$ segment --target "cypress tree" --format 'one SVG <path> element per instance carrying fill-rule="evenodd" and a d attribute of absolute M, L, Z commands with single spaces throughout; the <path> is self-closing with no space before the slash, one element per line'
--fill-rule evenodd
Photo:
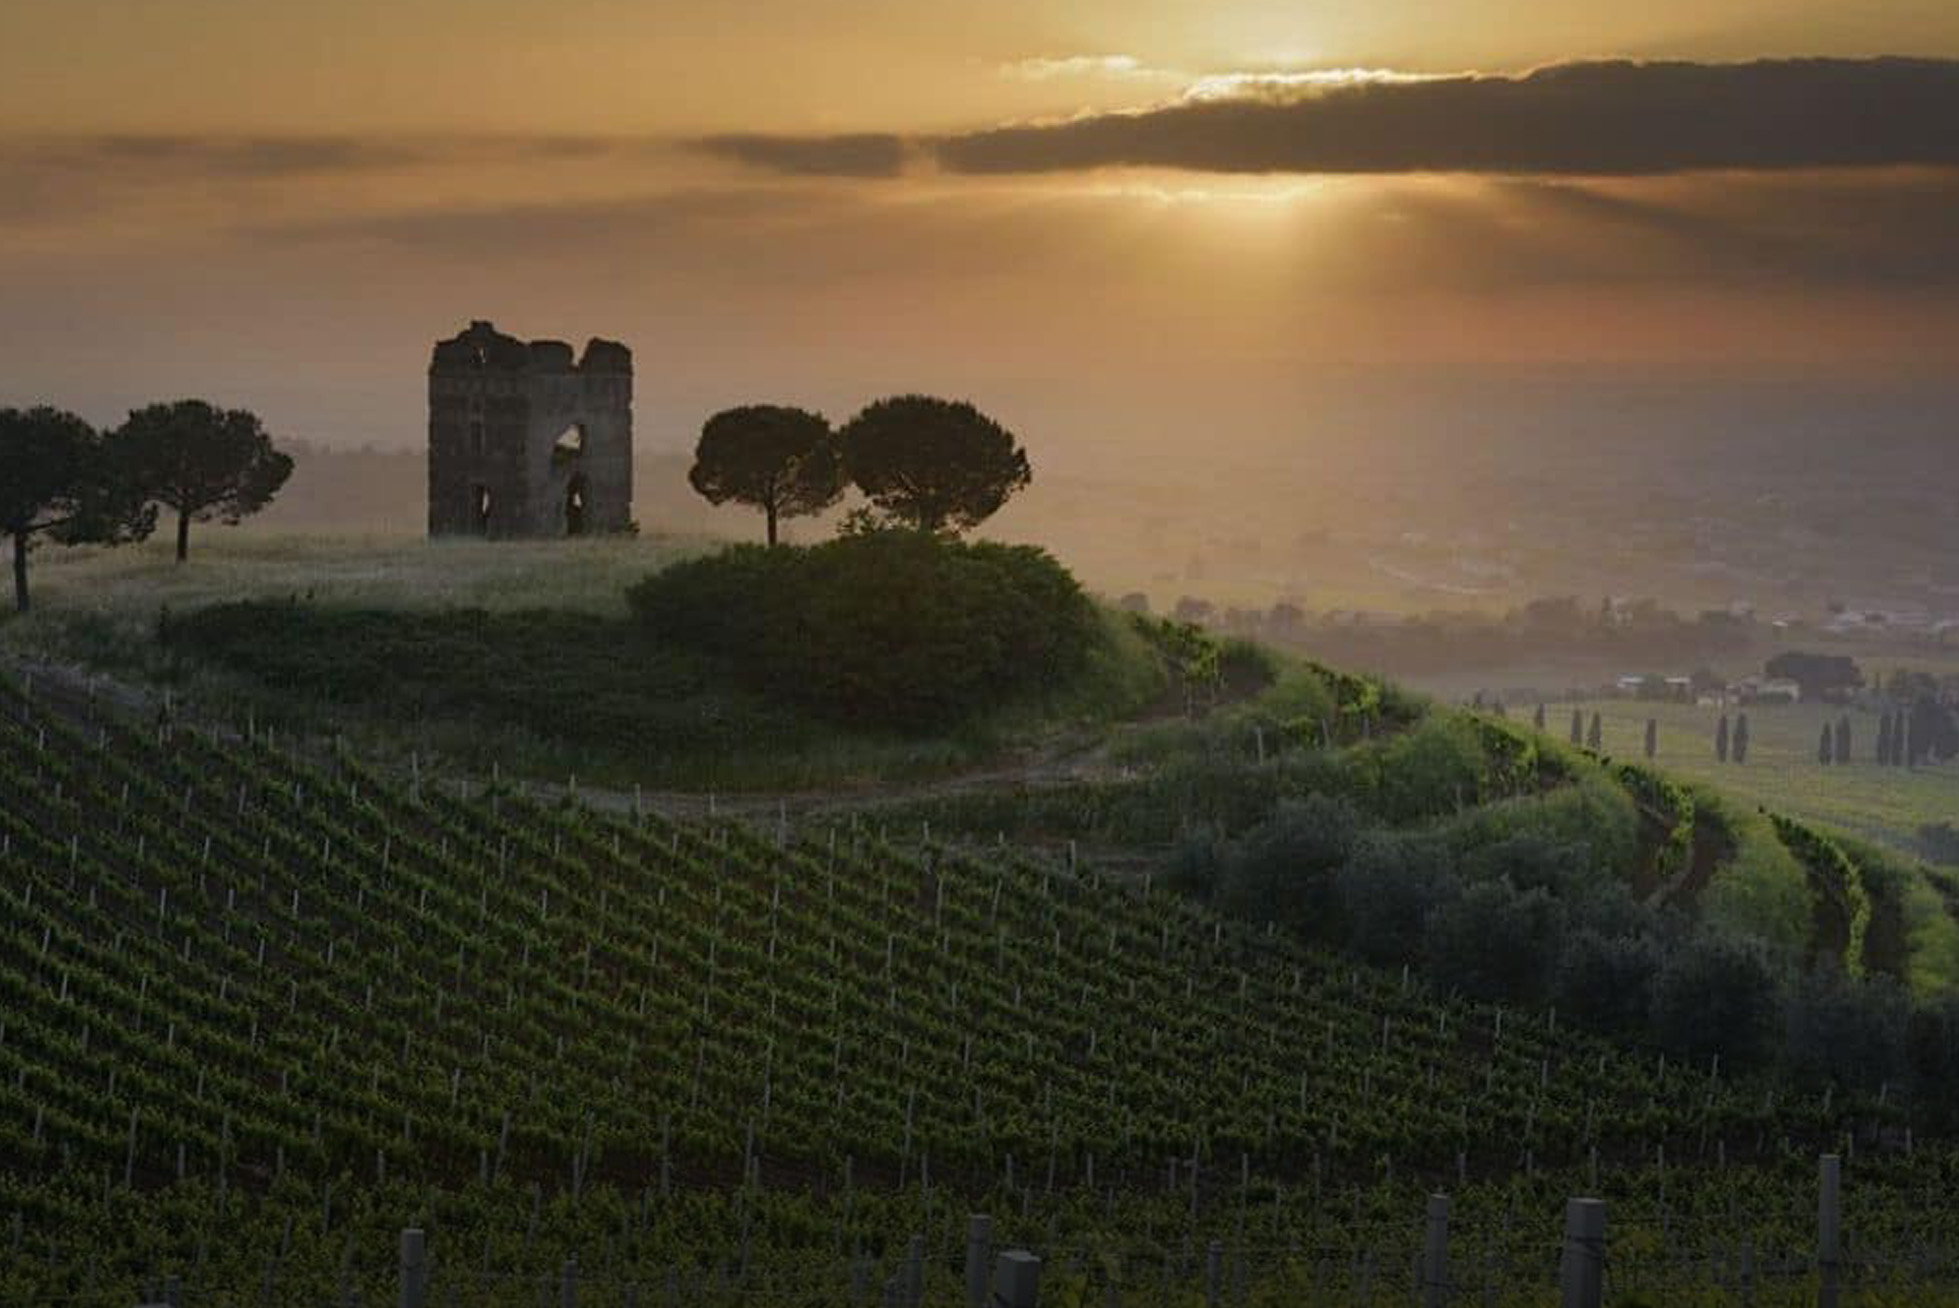
<path fill-rule="evenodd" d="M 1892 742 L 1893 738 L 1891 713 L 1887 710 L 1880 715 L 1876 744 L 1876 762 L 1881 766 L 1888 766 L 1891 761 Z"/>
<path fill-rule="evenodd" d="M 1540 702 L 1536 707 L 1533 719 L 1534 728 L 1539 732 L 1544 732 L 1546 725 L 1546 713 L 1545 706 Z"/>
<path fill-rule="evenodd" d="M 1736 764 L 1745 764 L 1749 740 L 1749 724 L 1748 715 L 1744 712 L 1738 714 L 1733 734 L 1732 746 L 1733 760 Z"/>
<path fill-rule="evenodd" d="M 1657 751 L 1657 719 L 1649 718 L 1646 723 L 1644 747 L 1645 756 L 1649 761 L 1655 758 Z"/>
<path fill-rule="evenodd" d="M 1720 716 L 1715 738 L 1715 750 L 1718 762 L 1727 763 L 1729 752 L 1730 732 L 1728 716 L 1724 713 Z"/>
<path fill-rule="evenodd" d="M 1847 765 L 1851 762 L 1852 740 L 1852 727 L 1847 714 L 1841 716 L 1836 724 L 1834 745 L 1835 761 L 1838 765 Z"/>
<path fill-rule="evenodd" d="M 1818 762 L 1826 766 L 1831 764 L 1834 757 L 1834 734 L 1830 725 L 1826 722 L 1821 728 L 1818 751 Z"/>
<path fill-rule="evenodd" d="M 1594 751 L 1602 749 L 1602 722 L 1600 714 L 1595 711 L 1592 716 L 1587 739 L 1588 747 Z"/>
<path fill-rule="evenodd" d="M 1574 746 L 1579 746 L 1583 744 L 1583 715 L 1581 710 L 1575 708 L 1572 713 L 1570 732 L 1570 743 Z"/>

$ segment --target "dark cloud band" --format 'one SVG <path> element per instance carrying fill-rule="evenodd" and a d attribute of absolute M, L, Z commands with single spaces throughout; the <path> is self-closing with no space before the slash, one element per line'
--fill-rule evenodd
<path fill-rule="evenodd" d="M 1882 58 L 1780 60 L 1735 64 L 1592 62 L 1557 65 L 1517 76 L 1473 75 L 1312 85 L 1279 99 L 1271 94 L 1180 102 L 1142 111 L 1100 114 L 1052 123 L 1003 127 L 938 138 L 930 149 L 942 168 L 958 173 L 1001 174 L 1138 166 L 1221 172 L 1379 173 L 1428 171 L 1609 176 L 1712 170 L 1756 170 L 1959 163 L 1959 61 Z"/>
<path fill-rule="evenodd" d="M 0 139 L 0 169 L 79 174 L 113 171 L 225 178 L 280 177 L 301 174 L 334 174 L 419 163 L 427 152 L 409 141 L 327 136 L 264 137 L 153 135 L 48 136 Z"/>
<path fill-rule="evenodd" d="M 788 174 L 812 176 L 893 177 L 904 171 L 910 149 L 904 139 L 896 134 L 864 133 L 803 137 L 756 134 L 728 134 L 703 138 L 694 144 L 704 152 L 742 164 Z"/>

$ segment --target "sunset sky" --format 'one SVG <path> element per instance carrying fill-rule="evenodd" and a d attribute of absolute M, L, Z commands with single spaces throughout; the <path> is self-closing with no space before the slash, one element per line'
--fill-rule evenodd
<path fill-rule="evenodd" d="M 1583 370 L 1625 378 L 1777 376 L 1880 389 L 1959 368 L 1959 7 L 1949 1 L 1337 4 L 1172 0 L 938 2 L 346 0 L 292 7 L 230 0 L 15 0 L 0 11 L 0 402 L 55 401 L 103 422 L 158 394 L 198 393 L 259 408 L 276 429 L 322 442 L 417 445 L 428 344 L 481 316 L 523 336 L 620 337 L 639 354 L 642 445 L 680 449 L 715 406 L 758 399 L 810 403 L 840 417 L 874 394 L 915 388 L 971 396 L 1027 433 L 1085 449 L 1163 437 L 1221 408 L 1276 439 L 1313 440 L 1313 378 L 1366 376 L 1386 391 L 1449 370 Z"/>

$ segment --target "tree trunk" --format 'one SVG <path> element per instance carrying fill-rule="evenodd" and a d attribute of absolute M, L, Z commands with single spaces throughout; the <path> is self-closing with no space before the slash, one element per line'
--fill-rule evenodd
<path fill-rule="evenodd" d="M 188 510 L 180 510 L 177 527 L 176 552 L 176 561 L 181 564 L 187 559 L 190 520 Z"/>
<path fill-rule="evenodd" d="M 766 528 L 767 545 L 772 548 L 778 544 L 778 515 L 776 506 L 772 503 L 765 506 Z"/>
<path fill-rule="evenodd" d="M 13 565 L 16 611 L 25 614 L 30 608 L 27 571 L 28 555 L 28 534 L 24 529 L 14 532 Z"/>

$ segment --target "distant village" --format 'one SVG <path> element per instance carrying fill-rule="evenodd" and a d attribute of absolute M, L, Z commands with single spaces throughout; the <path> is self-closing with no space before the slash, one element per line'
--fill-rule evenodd
<path fill-rule="evenodd" d="M 1184 595 L 1165 616 L 1220 632 L 1295 648 L 1336 663 L 1350 663 L 1404 676 L 1482 671 L 1509 673 L 1553 663 L 1588 667 L 1584 685 L 1568 687 L 1587 696 L 1675 701 L 1715 708 L 1822 701 L 1840 705 L 1883 698 L 1888 690 L 1856 669 L 1855 658 L 1879 668 L 1891 659 L 1937 663 L 1959 654 L 1959 618 L 1940 616 L 1923 607 L 1833 604 L 1813 617 L 1788 612 L 1764 617 L 1747 601 L 1685 615 L 1649 600 L 1606 599 L 1589 604 L 1572 597 L 1536 599 L 1502 614 L 1470 610 L 1407 614 L 1343 608 L 1314 611 L 1285 600 L 1268 608 L 1218 607 L 1200 596 Z M 1959 676 L 1947 675 L 1912 690 L 1959 699 Z M 1134 592 L 1119 601 L 1131 611 L 1150 612 L 1149 597 Z"/>

